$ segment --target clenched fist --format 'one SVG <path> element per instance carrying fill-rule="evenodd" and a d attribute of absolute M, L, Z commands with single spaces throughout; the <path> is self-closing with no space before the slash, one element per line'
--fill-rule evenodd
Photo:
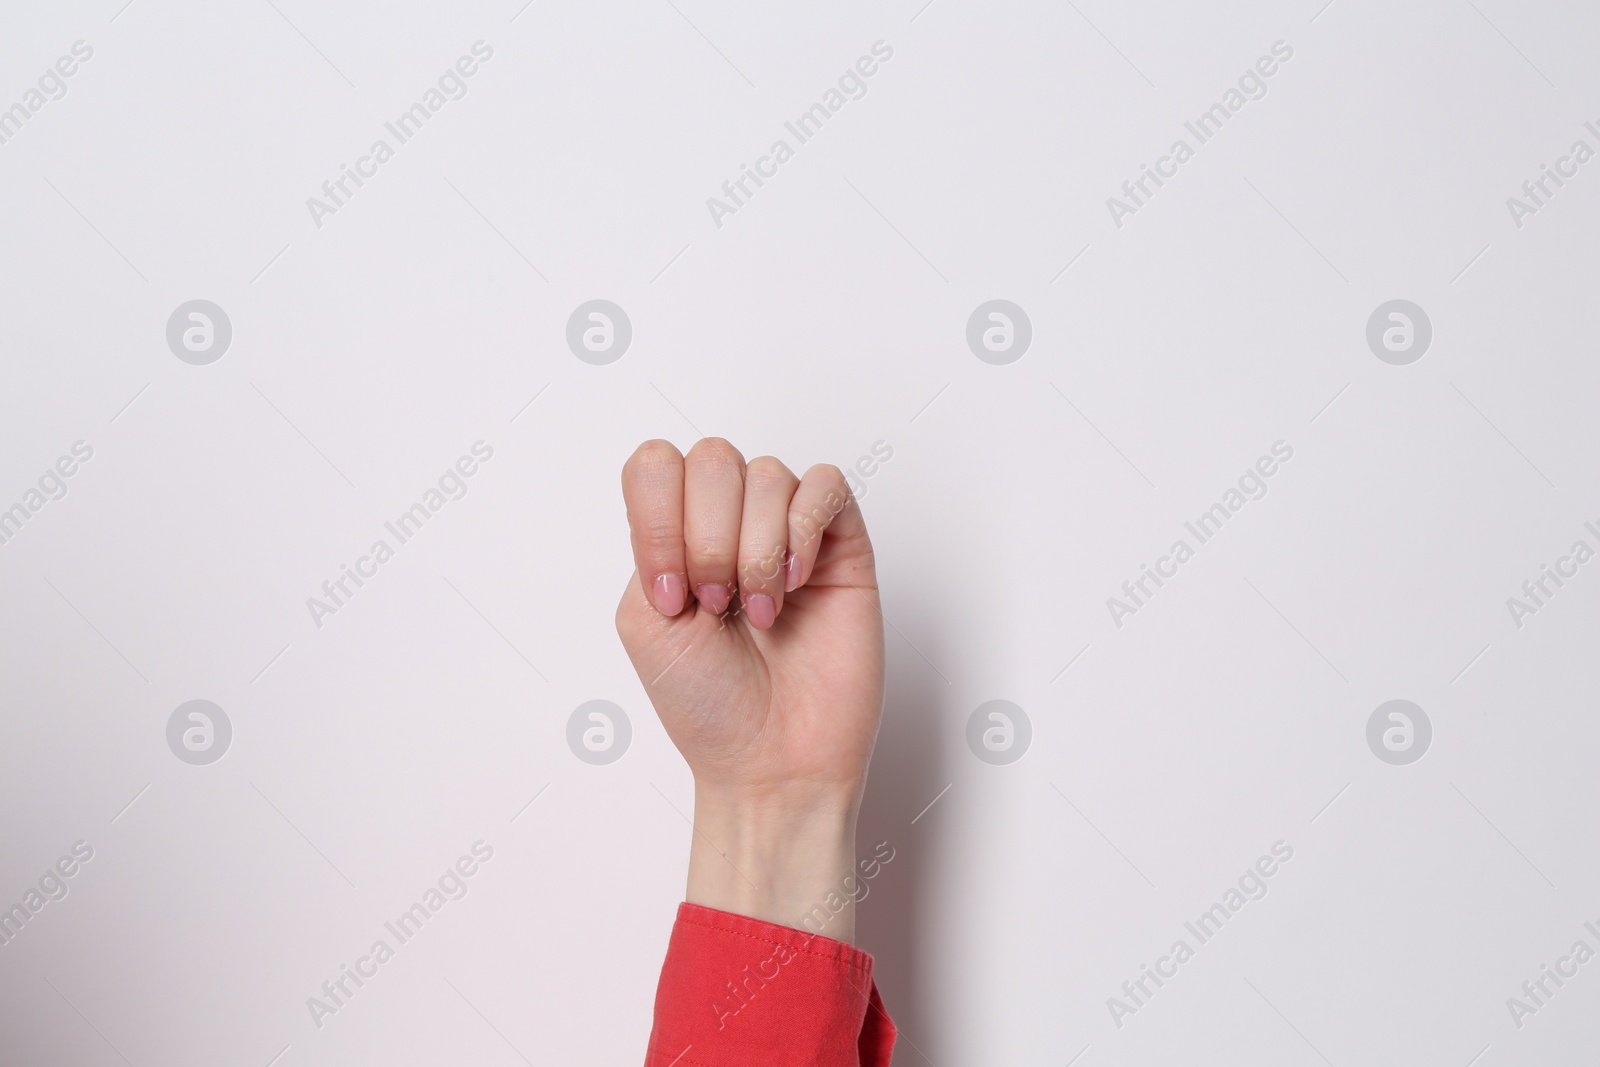
<path fill-rule="evenodd" d="M 702 439 L 684 456 L 664 440 L 646 442 L 626 461 L 622 480 L 636 568 L 616 612 L 617 630 L 667 732 L 695 774 L 696 806 L 688 900 L 770 921 L 796 925 L 831 893 L 836 900 L 854 865 L 854 826 L 883 703 L 883 635 L 872 549 L 858 505 L 838 468 L 819 464 L 799 478 L 775 458 L 748 461 L 726 440 Z M 847 909 L 822 933 L 843 941 L 853 934 L 853 912 Z"/>

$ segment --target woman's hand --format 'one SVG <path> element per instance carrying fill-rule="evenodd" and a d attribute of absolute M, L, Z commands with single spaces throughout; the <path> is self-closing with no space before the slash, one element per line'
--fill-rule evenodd
<path fill-rule="evenodd" d="M 624 465 L 622 479 L 636 567 L 616 613 L 617 630 L 662 722 L 693 772 L 696 784 L 695 826 L 688 889 L 689 902 L 809 929 L 843 941 L 853 937 L 854 827 L 883 700 L 883 636 L 872 549 L 860 511 L 837 467 L 815 465 L 799 480 L 778 460 L 766 456 L 747 463 L 728 442 L 708 437 L 683 456 L 665 441 L 646 441 Z M 819 930 L 805 918 L 829 915 L 828 929 Z"/>

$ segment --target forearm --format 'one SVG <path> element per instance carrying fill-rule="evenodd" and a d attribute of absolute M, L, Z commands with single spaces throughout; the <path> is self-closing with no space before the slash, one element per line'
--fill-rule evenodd
<path fill-rule="evenodd" d="M 854 875 L 855 831 L 859 800 L 832 787 L 813 790 L 789 790 L 781 795 L 749 796 L 698 784 L 686 900 L 696 904 L 796 928 L 847 943 L 854 940 L 856 879 Z"/>
<path fill-rule="evenodd" d="M 686 904 L 680 905 L 659 984 L 647 1067 L 679 1067 L 689 1061 L 709 1067 L 889 1067 L 896 1032 L 873 981 L 873 958 L 853 944 L 856 899 L 865 895 L 865 876 L 855 873 L 854 840 L 859 797 L 827 789 L 769 795 L 730 794 L 699 783 Z"/>

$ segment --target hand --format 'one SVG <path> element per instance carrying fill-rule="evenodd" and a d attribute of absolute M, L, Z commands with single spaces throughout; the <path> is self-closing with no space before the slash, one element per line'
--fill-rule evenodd
<path fill-rule="evenodd" d="M 798 479 L 780 462 L 767 456 L 747 463 L 727 441 L 710 438 L 698 442 L 685 458 L 667 441 L 646 441 L 625 464 L 622 479 L 636 568 L 617 610 L 617 630 L 667 732 L 690 766 L 696 782 L 695 829 L 690 861 L 689 901 L 797 926 L 825 899 L 848 897 L 854 864 L 854 826 L 884 699 L 883 636 L 872 550 L 858 504 L 837 467 L 819 464 Z M 847 907 L 821 932 L 844 941 L 853 935 L 853 909 Z"/>

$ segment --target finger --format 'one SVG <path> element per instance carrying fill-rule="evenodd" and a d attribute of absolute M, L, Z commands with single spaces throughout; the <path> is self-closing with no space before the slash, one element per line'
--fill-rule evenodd
<path fill-rule="evenodd" d="M 781 608 L 784 590 L 784 566 L 787 553 L 789 505 L 799 480 L 779 461 L 771 457 L 762 457 L 748 463 L 746 472 L 739 548 L 739 580 L 741 599 L 752 624 L 758 629 L 771 628 Z"/>
<path fill-rule="evenodd" d="M 789 555 L 785 572 L 785 592 L 792 592 L 811 578 L 826 533 L 837 538 L 865 535 L 865 527 L 844 475 L 837 466 L 820 463 L 807 470 L 793 496 L 788 513 L 788 535 Z"/>
<path fill-rule="evenodd" d="M 672 618 L 681 612 L 687 603 L 687 581 L 683 535 L 683 457 L 671 443 L 654 439 L 639 446 L 623 467 L 622 482 L 632 544 L 641 584 L 658 612 Z"/>
<path fill-rule="evenodd" d="M 743 455 L 726 440 L 706 437 L 695 444 L 685 458 L 684 493 L 684 536 L 689 586 L 702 607 L 718 616 L 727 610 L 735 589 L 744 489 L 745 465 Z"/>

